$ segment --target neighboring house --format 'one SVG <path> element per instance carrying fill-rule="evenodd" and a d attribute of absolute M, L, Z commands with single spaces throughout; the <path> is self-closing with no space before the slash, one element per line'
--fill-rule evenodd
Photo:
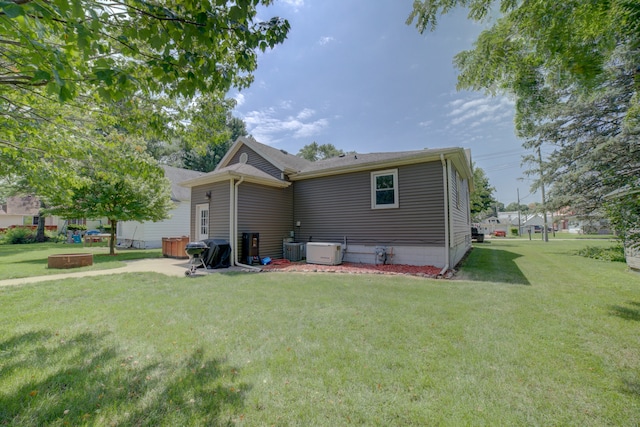
<path fill-rule="evenodd" d="M 143 222 L 131 221 L 118 222 L 116 231 L 117 243 L 128 247 L 145 248 L 161 248 L 163 237 L 175 237 L 188 236 L 190 232 L 190 205 L 191 190 L 178 184 L 184 181 L 203 175 L 202 172 L 187 170 L 163 165 L 165 176 L 171 183 L 171 199 L 175 206 L 169 213 L 169 218 L 162 221 L 155 222 L 147 221 Z"/>
<path fill-rule="evenodd" d="M 400 152 L 346 155 L 316 162 L 311 162 L 242 136 L 234 144 L 214 171 L 182 183 L 191 189 L 191 240 L 203 240 L 208 238 L 225 239 L 231 243 L 233 261 L 247 260 L 240 251 L 243 233 L 259 233 L 259 257 L 283 258 L 283 241 L 292 238 L 298 242 L 328 242 L 341 244 L 344 261 L 376 264 L 385 258 L 378 255 L 384 251 L 387 263 L 454 267 L 471 247 L 469 199 L 472 177 L 470 154 L 461 148 L 434 149 Z"/>
<path fill-rule="evenodd" d="M 41 204 L 39 198 L 31 196 L 18 196 L 8 197 L 5 205 L 0 205 L 0 230 L 20 226 L 37 226 L 38 224 Z M 45 226 L 49 229 L 55 229 L 57 218 L 49 216 L 45 218 Z"/>

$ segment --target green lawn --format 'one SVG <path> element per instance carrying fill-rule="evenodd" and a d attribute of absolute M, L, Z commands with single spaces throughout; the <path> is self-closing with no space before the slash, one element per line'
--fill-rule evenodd
<path fill-rule="evenodd" d="M 555 241 L 547 243 L 504 239 L 476 246 L 456 280 L 432 280 L 402 276 L 278 273 L 219 274 L 192 278 L 170 278 L 157 274 L 133 274 L 84 280 L 65 280 L 0 289 L 0 425 L 242 425 L 246 426 L 431 425 L 638 425 L 640 417 L 640 274 L 627 271 L 626 264 L 600 261 L 573 255 L 579 247 L 612 242 Z"/>
<path fill-rule="evenodd" d="M 161 249 L 146 250 L 130 249 L 116 250 L 116 256 L 110 256 L 108 247 L 104 244 L 96 244 L 84 247 L 80 244 L 54 243 L 46 243 L 44 244 L 8 244 L 0 245 L 0 280 L 7 279 L 37 276 L 89 270 L 97 270 L 117 268 L 125 265 L 123 261 L 144 258 L 155 258 L 161 256 Z M 93 253 L 94 265 L 70 270 L 48 269 L 48 256 L 56 254 L 71 254 L 74 253 Z"/>

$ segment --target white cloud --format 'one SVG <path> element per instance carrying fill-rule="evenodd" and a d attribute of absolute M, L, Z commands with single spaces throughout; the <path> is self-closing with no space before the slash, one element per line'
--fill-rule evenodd
<path fill-rule="evenodd" d="M 335 41 L 335 38 L 330 36 L 322 36 L 318 42 L 319 45 L 323 46 Z"/>
<path fill-rule="evenodd" d="M 281 2 L 291 6 L 298 7 L 300 7 L 304 5 L 304 0 L 281 0 Z"/>
<path fill-rule="evenodd" d="M 245 101 L 245 97 L 244 94 L 238 93 L 232 98 L 236 100 L 236 107 L 242 106 L 243 105 Z"/>
<path fill-rule="evenodd" d="M 248 131 L 259 141 L 266 144 L 273 144 L 285 139 L 296 138 L 309 138 L 318 134 L 329 125 L 329 120 L 325 118 L 311 119 L 316 113 L 314 109 L 304 108 L 295 115 L 288 115 L 285 117 L 281 117 L 282 105 L 278 108 L 272 107 L 257 111 L 251 111 L 244 115 L 243 119 L 247 126 Z M 286 105 L 291 107 L 290 102 Z"/>
<path fill-rule="evenodd" d="M 451 102 L 446 106 L 453 108 L 446 116 L 453 117 L 451 120 L 451 125 L 459 125 L 466 122 L 471 122 L 470 126 L 475 127 L 485 123 L 494 122 L 500 122 L 512 115 L 514 102 L 504 97 L 498 97 L 494 98 L 480 98 L 467 100 L 458 99 Z"/>
<path fill-rule="evenodd" d="M 305 108 L 300 112 L 298 113 L 297 118 L 303 120 L 309 118 L 314 115 L 315 115 L 315 111 L 311 109 Z"/>

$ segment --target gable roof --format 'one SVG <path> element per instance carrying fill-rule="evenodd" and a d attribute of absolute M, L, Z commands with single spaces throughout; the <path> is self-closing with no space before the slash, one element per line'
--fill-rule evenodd
<path fill-rule="evenodd" d="M 239 137 L 232 146 L 217 166 L 216 170 L 229 166 L 230 161 L 240 148 L 244 145 L 250 148 L 283 172 L 287 174 L 299 171 L 313 163 L 301 157 L 290 154 L 287 152 L 258 142 L 254 139 L 249 137 Z"/>
<path fill-rule="evenodd" d="M 181 185 L 182 182 L 204 175 L 203 172 L 189 170 L 165 165 L 161 165 L 165 172 L 165 177 L 170 181 L 171 187 L 171 199 L 174 201 L 188 201 L 191 197 L 190 189 Z"/>
<path fill-rule="evenodd" d="M 280 180 L 250 165 L 246 164 L 237 163 L 220 169 L 216 168 L 214 171 L 196 178 L 180 183 L 184 186 L 189 188 L 200 185 L 218 182 L 227 181 L 231 179 L 239 179 L 244 178 L 244 181 L 274 187 L 278 187 L 282 188 L 290 186 L 290 182 Z"/>

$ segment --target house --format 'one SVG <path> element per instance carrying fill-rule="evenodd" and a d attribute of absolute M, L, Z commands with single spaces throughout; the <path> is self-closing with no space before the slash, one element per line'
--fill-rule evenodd
<path fill-rule="evenodd" d="M 175 205 L 169 214 L 169 218 L 162 221 L 155 222 L 147 221 L 143 222 L 133 221 L 126 221 L 118 222 L 116 233 L 117 243 L 128 247 L 143 248 L 161 248 L 163 237 L 173 237 L 188 236 L 190 232 L 190 205 L 191 193 L 190 189 L 180 185 L 181 182 L 199 177 L 204 173 L 162 165 L 165 172 L 165 177 L 171 182 L 171 199 Z"/>
<path fill-rule="evenodd" d="M 431 149 L 402 152 L 345 155 L 316 162 L 312 162 L 242 136 L 234 144 L 214 171 L 181 184 L 191 189 L 191 240 L 226 239 L 231 245 L 233 263 L 248 260 L 240 251 L 243 233 L 257 233 L 259 257 L 283 258 L 283 241 L 339 243 L 342 247 L 343 259 L 350 262 L 431 265 L 445 269 L 456 265 L 471 247 L 469 196 L 472 185 L 470 153 L 461 148 Z"/>
<path fill-rule="evenodd" d="M 26 226 L 35 228 L 38 224 L 41 205 L 40 200 L 32 195 L 27 196 L 19 196 L 7 197 L 6 204 L 0 206 L 0 231 L 9 228 Z M 45 219 L 45 227 L 50 230 L 56 230 L 56 217 L 47 216 Z"/>

